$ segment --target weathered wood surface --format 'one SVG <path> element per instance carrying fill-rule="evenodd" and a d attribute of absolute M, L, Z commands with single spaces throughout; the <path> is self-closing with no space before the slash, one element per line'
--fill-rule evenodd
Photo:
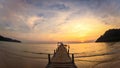
<path fill-rule="evenodd" d="M 70 58 L 69 53 L 68 53 L 66 48 L 62 45 L 60 45 L 57 49 L 55 53 L 51 59 L 49 59 L 49 62 L 46 68 L 77 68 L 75 64 L 74 63 L 73 59 Z"/>

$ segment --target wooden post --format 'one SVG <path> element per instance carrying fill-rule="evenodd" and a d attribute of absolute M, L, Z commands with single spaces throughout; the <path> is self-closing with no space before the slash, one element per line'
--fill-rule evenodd
<path fill-rule="evenodd" d="M 72 54 L 72 63 L 74 63 L 74 54 Z"/>
<path fill-rule="evenodd" d="M 70 46 L 68 44 L 68 55 L 69 53 Z"/>
<path fill-rule="evenodd" d="M 54 55 L 56 52 L 56 50 L 54 50 Z"/>
<path fill-rule="evenodd" d="M 68 50 L 68 55 L 69 53 L 69 48 Z"/>
<path fill-rule="evenodd" d="M 50 58 L 50 54 L 48 54 L 48 64 L 52 63 L 51 62 Z"/>

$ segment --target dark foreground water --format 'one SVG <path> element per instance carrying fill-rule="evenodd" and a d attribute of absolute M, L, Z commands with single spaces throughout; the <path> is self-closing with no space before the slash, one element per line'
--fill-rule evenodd
<path fill-rule="evenodd" d="M 4 42 L 0 42 L 0 68 L 45 68 L 45 65 L 46 67 L 48 61 L 47 60 L 47 55 L 48 53 L 53 54 L 54 49 L 58 48 L 57 47 L 56 44 L 36 44 L 20 43 L 16 43 Z M 76 64 L 78 68 L 120 68 L 120 42 L 116 42 L 118 43 L 89 43 L 73 44 L 69 44 L 70 46 L 70 53 L 75 53 L 75 64 Z"/>

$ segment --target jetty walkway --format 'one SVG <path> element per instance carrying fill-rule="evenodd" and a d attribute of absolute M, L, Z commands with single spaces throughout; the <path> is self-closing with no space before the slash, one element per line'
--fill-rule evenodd
<path fill-rule="evenodd" d="M 54 54 L 51 58 L 50 54 L 48 54 L 48 63 L 46 67 L 47 68 L 77 68 L 74 62 L 74 55 L 73 53 L 71 58 L 69 54 L 69 48 L 67 51 L 67 49 L 64 44 L 63 46 L 63 43 L 60 43 L 60 44 L 56 50 L 55 49 Z"/>

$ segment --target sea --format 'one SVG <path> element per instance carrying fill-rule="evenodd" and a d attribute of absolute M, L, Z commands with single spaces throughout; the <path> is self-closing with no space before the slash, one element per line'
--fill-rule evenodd
<path fill-rule="evenodd" d="M 21 43 L 5 42 L 0 42 L 0 68 L 45 68 L 48 63 L 48 54 L 51 54 L 51 58 L 53 55 L 54 51 L 57 47 L 57 43 L 53 44 L 43 44 L 27 43 Z M 72 53 L 73 55 L 74 53 L 74 58 L 77 68 L 120 68 L 120 42 L 114 42 L 110 43 L 65 43 L 70 46 L 70 57 Z"/>

